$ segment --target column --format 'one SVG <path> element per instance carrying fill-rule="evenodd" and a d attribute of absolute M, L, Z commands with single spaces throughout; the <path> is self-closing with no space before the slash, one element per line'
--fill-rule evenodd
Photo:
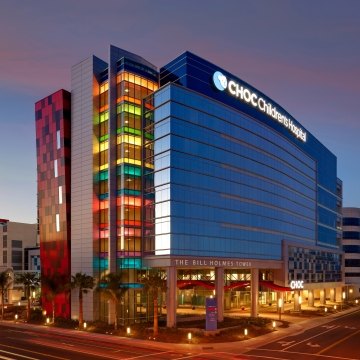
<path fill-rule="evenodd" d="M 224 319 L 224 268 L 220 267 L 216 267 L 215 270 L 215 291 L 217 302 L 217 318 L 218 322 L 222 322 Z"/>
<path fill-rule="evenodd" d="M 259 269 L 251 269 L 251 317 L 258 317 L 258 308 L 259 288 Z"/>
<path fill-rule="evenodd" d="M 335 301 L 338 302 L 342 302 L 342 287 L 337 287 L 335 290 Z"/>
<path fill-rule="evenodd" d="M 113 301 L 109 300 L 108 303 L 108 324 L 110 325 L 114 324 L 115 320 L 115 306 Z"/>
<path fill-rule="evenodd" d="M 322 289 L 320 291 L 320 305 L 325 305 L 326 303 L 325 295 L 325 291 L 326 290 Z"/>
<path fill-rule="evenodd" d="M 335 302 L 335 290 L 336 289 L 332 288 L 331 287 L 329 297 L 331 302 Z"/>
<path fill-rule="evenodd" d="M 300 291 L 295 291 L 294 296 L 294 311 L 301 311 L 301 303 L 302 299 L 301 301 Z"/>
<path fill-rule="evenodd" d="M 284 305 L 284 293 L 280 291 L 278 291 L 277 294 L 277 311 L 279 315 L 279 321 L 281 318 L 281 314 L 283 313 Z"/>
<path fill-rule="evenodd" d="M 167 327 L 175 327 L 176 325 L 176 320 L 177 288 L 177 272 L 176 267 L 172 266 L 171 266 L 167 268 L 167 296 L 166 300 L 167 306 Z"/>
<path fill-rule="evenodd" d="M 312 290 L 308 290 L 308 306 L 310 307 L 314 307 L 314 291 Z"/>

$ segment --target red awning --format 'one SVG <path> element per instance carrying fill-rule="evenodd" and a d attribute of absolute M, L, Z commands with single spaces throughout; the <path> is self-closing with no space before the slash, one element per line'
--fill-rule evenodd
<path fill-rule="evenodd" d="M 199 287 L 203 287 L 210 290 L 214 290 L 215 286 L 213 282 L 209 282 L 200 280 L 177 280 L 177 287 L 180 289 L 188 289 L 192 287 L 198 286 Z M 284 287 L 276 284 L 270 281 L 259 281 L 259 285 L 271 289 L 271 290 L 283 292 L 288 291 L 292 291 L 292 289 L 288 287 Z M 241 288 L 251 286 L 251 281 L 235 281 L 228 285 L 224 286 L 224 291 L 232 290 L 237 288 Z"/>
<path fill-rule="evenodd" d="M 214 284 L 210 282 L 207 282 L 199 280 L 178 280 L 177 282 L 177 286 L 179 289 L 188 288 L 190 287 L 188 286 L 197 286 L 206 288 L 212 290 L 215 288 Z"/>
<path fill-rule="evenodd" d="M 285 292 L 288 291 L 292 291 L 292 289 L 288 287 L 284 287 L 273 283 L 274 282 L 268 281 L 259 281 L 259 285 L 266 287 L 275 291 Z"/>

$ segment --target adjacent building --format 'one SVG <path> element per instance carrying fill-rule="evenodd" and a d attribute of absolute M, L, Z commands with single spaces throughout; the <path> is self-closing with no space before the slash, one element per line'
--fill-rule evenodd
<path fill-rule="evenodd" d="M 343 210 L 343 234 L 342 243 L 345 259 L 345 265 L 344 270 L 345 274 L 346 294 L 347 298 L 350 300 L 360 296 L 360 208 L 355 208 L 345 207 Z"/>
<path fill-rule="evenodd" d="M 35 247 L 37 244 L 37 224 L 31 224 L 15 222 L 4 219 L 0 219 L 0 266 L 4 268 L 11 269 L 14 271 L 20 271 L 25 270 L 25 249 L 29 247 Z"/>
<path fill-rule="evenodd" d="M 139 56 L 110 45 L 108 60 L 91 56 L 73 67 L 71 95 L 63 90 L 36 103 L 40 235 L 43 275 L 51 277 L 55 270 L 67 275 L 82 271 L 99 279 L 108 272 L 121 272 L 128 291 L 118 310 L 120 321 L 127 323 L 141 320 L 146 309 L 146 301 L 141 291 L 140 279 L 149 268 L 160 268 L 167 276 L 167 325 L 176 325 L 176 308 L 182 305 L 204 305 L 206 296 L 217 296 L 218 318 L 222 319 L 224 310 L 249 305 L 252 315 L 257 317 L 259 304 L 275 302 L 279 299 L 295 301 L 295 309 L 300 307 L 302 296 L 312 306 L 317 298 L 321 303 L 341 297 L 342 277 L 341 223 L 342 183 L 337 177 L 337 159 L 327 148 L 275 101 L 229 72 L 189 52 L 184 53 L 160 69 Z M 114 313 L 107 301 L 94 291 L 85 298 L 84 308 L 86 320 L 101 319 L 111 321 Z M 71 310 L 72 318 L 77 316 L 77 300 L 72 296 Z M 62 305 L 65 316 L 70 308 L 64 297 Z"/>

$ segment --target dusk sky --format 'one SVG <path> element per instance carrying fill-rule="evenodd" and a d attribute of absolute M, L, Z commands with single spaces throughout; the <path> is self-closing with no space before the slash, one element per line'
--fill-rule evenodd
<path fill-rule="evenodd" d="M 360 0 L 305 0 L 301 1 L 283 0 L 246 1 L 238 0 L 137 0 L 63 0 L 59 1 L 39 0 L 31 1 L 1 0 L 0 5 L 0 155 L 0 217 L 21 222 L 36 222 L 36 159 L 34 105 L 36 101 L 61 88 L 70 90 L 71 66 L 93 54 L 106 60 L 110 43 L 140 55 L 160 68 L 186 49 L 216 64 L 249 83 L 276 101 L 338 157 L 338 176 L 344 181 L 343 206 L 360 207 L 360 120 L 358 115 L 360 103 Z"/>

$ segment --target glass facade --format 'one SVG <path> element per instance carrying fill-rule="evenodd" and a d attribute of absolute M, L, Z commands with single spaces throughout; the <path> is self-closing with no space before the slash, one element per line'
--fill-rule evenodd
<path fill-rule="evenodd" d="M 336 157 L 311 134 L 307 133 L 305 142 L 295 137 L 281 121 L 276 121 L 266 113 L 259 111 L 259 106 L 251 106 L 250 102 L 242 101 L 224 91 L 217 90 L 212 82 L 214 73 L 220 70 L 226 77 L 234 79 L 245 87 L 251 92 L 266 102 L 272 103 L 274 107 L 288 118 L 298 127 L 303 128 L 286 110 L 255 88 L 215 65 L 189 52 L 185 52 L 161 69 L 160 76 L 160 84 L 164 85 L 171 82 L 181 85 L 206 97 L 208 102 L 206 111 L 201 116 L 196 112 L 199 100 L 195 95 L 193 101 L 187 105 L 188 109 L 179 110 L 183 104 L 177 105 L 172 105 L 171 111 L 176 107 L 176 112 L 182 111 L 185 117 L 189 116 L 194 105 L 195 111 L 191 116 L 194 120 L 199 115 L 206 123 L 208 119 L 207 114 L 213 115 L 213 109 L 217 109 L 219 101 L 226 108 L 230 107 L 237 110 L 238 125 L 244 122 L 248 123 L 253 134 L 247 135 L 247 142 L 253 144 L 253 136 L 263 137 L 270 140 L 270 146 L 267 141 L 257 142 L 255 146 L 262 149 L 276 158 L 280 156 L 276 149 L 271 147 L 271 142 L 275 142 L 281 149 L 281 159 L 290 163 L 294 162 L 295 173 L 300 173 L 300 177 L 295 176 L 295 181 L 291 180 L 291 189 L 309 198 L 311 211 L 315 210 L 314 216 L 316 236 L 313 237 L 317 245 L 338 248 L 341 240 L 341 214 L 342 183 L 337 178 Z M 269 173 L 270 177 L 279 180 L 279 175 L 270 174 L 269 159 L 261 170 L 261 165 L 251 165 L 254 170 L 264 175 Z M 286 172 L 288 167 L 277 164 L 277 170 Z M 226 136 L 224 125 L 220 125 L 218 132 Z M 290 179 L 294 179 L 294 171 L 292 170 L 288 175 Z M 297 151 L 291 150 L 288 148 L 297 148 Z M 305 216 L 310 215 L 306 209 Z M 307 189 L 302 193 L 304 185 Z M 303 199 L 300 204 L 304 203 Z"/>
<path fill-rule="evenodd" d="M 41 263 L 41 279 L 51 278 L 55 276 L 66 285 L 70 279 L 70 150 L 70 134 L 71 130 L 70 115 L 71 94 L 65 90 L 61 90 L 35 103 L 36 125 L 36 141 L 38 177 L 37 181 L 38 187 L 38 207 Z M 70 317 L 69 294 L 65 293 L 56 296 L 55 303 L 55 316 Z M 42 284 L 42 303 L 44 308 L 48 313 L 52 313 L 52 304 L 45 295 L 46 291 L 45 280 Z"/>
<path fill-rule="evenodd" d="M 281 259 L 281 242 L 284 238 L 308 244 L 315 244 L 316 234 L 316 162 L 291 142 L 272 131 L 265 125 L 220 103 L 176 85 L 168 85 L 155 94 L 152 100 L 154 105 L 153 122 L 146 131 L 154 133 L 154 154 L 151 158 L 155 171 L 146 175 L 154 178 L 154 188 L 145 189 L 146 195 L 154 198 L 154 219 L 146 219 L 155 222 L 154 247 L 155 254 L 256 258 L 261 259 Z"/>
<path fill-rule="evenodd" d="M 98 147 L 94 147 L 94 155 L 99 165 L 99 171 L 95 174 L 98 184 L 98 199 L 94 204 L 98 204 L 99 242 L 99 258 L 94 260 L 100 278 L 109 272 L 121 272 L 124 286 L 128 287 L 124 300 L 124 304 L 118 310 L 121 323 L 131 321 L 135 317 L 140 299 L 135 289 L 139 289 L 138 274 L 142 267 L 142 254 L 143 248 L 142 231 L 147 229 L 147 225 L 142 222 L 142 172 L 152 170 L 152 165 L 142 161 L 143 141 L 149 138 L 150 134 L 143 134 L 142 123 L 142 99 L 148 96 L 158 89 L 158 74 L 154 69 L 136 60 L 133 55 L 112 47 L 111 52 L 109 67 L 101 73 L 99 85 L 99 113 L 94 115 L 94 128 L 97 138 Z M 100 297 L 100 317 L 105 320 L 108 313 L 107 300 Z"/>

